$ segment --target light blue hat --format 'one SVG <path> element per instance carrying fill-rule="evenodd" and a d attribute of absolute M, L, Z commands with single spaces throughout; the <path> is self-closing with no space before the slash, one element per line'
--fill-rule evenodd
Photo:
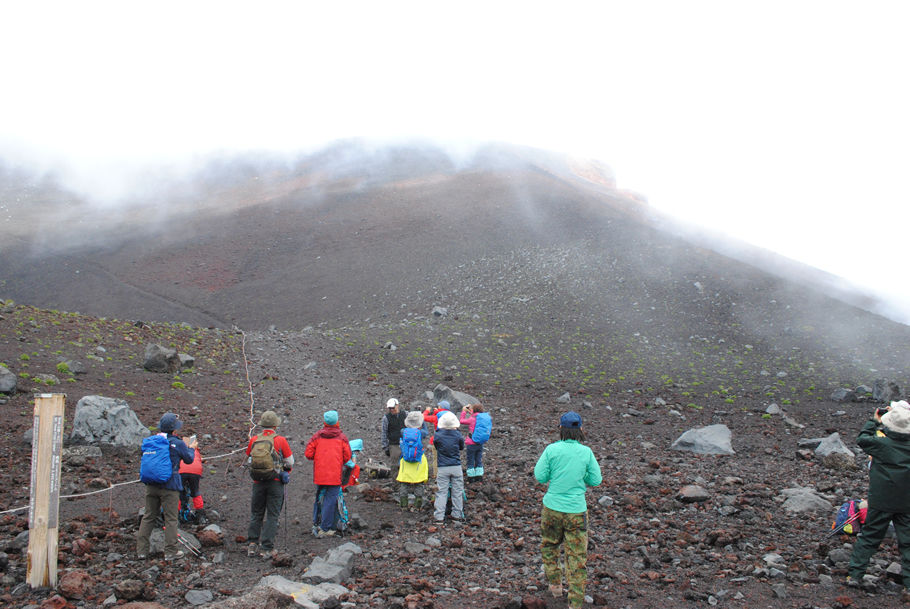
<path fill-rule="evenodd" d="M 354 439 L 349 442 L 349 445 L 352 452 L 363 451 L 363 439 Z"/>
<path fill-rule="evenodd" d="M 334 410 L 324 412 L 324 420 L 325 424 L 329 425 L 333 425 L 337 424 L 338 420 L 338 412 Z"/>

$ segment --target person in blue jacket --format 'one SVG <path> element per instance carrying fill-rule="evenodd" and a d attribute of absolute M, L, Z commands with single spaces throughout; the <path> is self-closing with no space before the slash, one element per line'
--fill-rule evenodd
<path fill-rule="evenodd" d="M 560 440 L 547 446 L 535 465 L 534 476 L 539 483 L 549 485 L 544 497 L 541 519 L 541 552 L 545 575 L 552 595 L 560 599 L 562 595 L 562 574 L 559 564 L 560 545 L 565 550 L 565 578 L 568 585 L 568 604 L 571 609 L 581 609 L 584 599 L 588 539 L 587 530 L 587 507 L 585 495 L 587 487 L 597 487 L 602 481 L 602 474 L 598 463 L 591 449 L 583 444 L 582 419 L 577 413 L 571 411 L 562 415 L 559 422 Z"/>
<path fill-rule="evenodd" d="M 182 439 L 172 434 L 183 425 L 176 414 L 168 412 L 161 417 L 158 425 L 159 435 L 167 436 L 173 475 L 163 484 L 146 484 L 145 510 L 141 521 L 137 538 L 137 553 L 139 559 L 144 559 L 149 555 L 150 536 L 160 511 L 164 514 L 165 560 L 172 560 L 182 557 L 185 553 L 177 548 L 178 510 L 179 496 L 182 489 L 182 479 L 178 471 L 180 461 L 191 465 L 196 455 Z"/>

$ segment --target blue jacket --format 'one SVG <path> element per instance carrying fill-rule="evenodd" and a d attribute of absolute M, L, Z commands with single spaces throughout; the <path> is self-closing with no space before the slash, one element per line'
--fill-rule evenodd
<path fill-rule="evenodd" d="M 437 453 L 437 467 L 456 466 L 461 466 L 460 455 L 460 451 L 465 448 L 464 438 L 459 431 L 452 429 L 438 429 L 435 434 L 434 439 L 434 443 Z"/>
<path fill-rule="evenodd" d="M 159 485 L 153 485 L 166 489 L 179 491 L 183 489 L 182 478 L 179 473 L 179 465 L 181 460 L 188 464 L 192 463 L 195 457 L 195 451 L 189 449 L 182 439 L 169 433 L 168 435 L 170 456 L 172 467 L 172 474 L 170 479 L 166 483 Z"/>

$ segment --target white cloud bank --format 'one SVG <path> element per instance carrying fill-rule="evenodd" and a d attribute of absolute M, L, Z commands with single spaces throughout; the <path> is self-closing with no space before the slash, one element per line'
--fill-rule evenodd
<path fill-rule="evenodd" d="M 73 185 L 110 198 L 149 164 L 182 164 L 214 151 L 306 151 L 341 137 L 409 137 L 509 141 L 599 158 L 614 166 L 621 186 L 643 192 L 657 208 L 796 258 L 883 293 L 909 316 L 910 284 L 903 276 L 910 198 L 905 172 L 910 163 L 910 79 L 905 76 L 910 43 L 906 30 L 910 8 L 905 2 L 605 2 L 317 3 L 285 2 L 44 2 L 40 0 L 0 6 L 0 42 L 6 86 L 0 100 L 0 157 L 64 170 Z"/>

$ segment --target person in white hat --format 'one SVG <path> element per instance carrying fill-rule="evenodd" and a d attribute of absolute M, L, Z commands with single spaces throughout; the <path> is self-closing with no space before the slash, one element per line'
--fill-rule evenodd
<path fill-rule="evenodd" d="M 897 406 L 885 409 L 877 409 L 861 430 L 857 438 L 857 443 L 863 451 L 872 457 L 869 474 L 868 512 L 862 529 L 854 546 L 849 564 L 847 582 L 849 586 L 860 586 L 871 558 L 878 549 L 888 530 L 889 524 L 893 523 L 902 563 L 903 601 L 910 601 L 910 409 Z M 876 434 L 880 424 L 883 435 Z"/>
<path fill-rule="evenodd" d="M 386 412 L 382 418 L 381 429 L 381 445 L 384 453 L 391 460 L 391 476 L 393 480 L 396 479 L 398 471 L 401 454 L 399 444 L 402 430 L 405 426 L 405 419 L 408 413 L 400 411 L 400 402 L 395 398 L 389 398 L 386 403 Z"/>

